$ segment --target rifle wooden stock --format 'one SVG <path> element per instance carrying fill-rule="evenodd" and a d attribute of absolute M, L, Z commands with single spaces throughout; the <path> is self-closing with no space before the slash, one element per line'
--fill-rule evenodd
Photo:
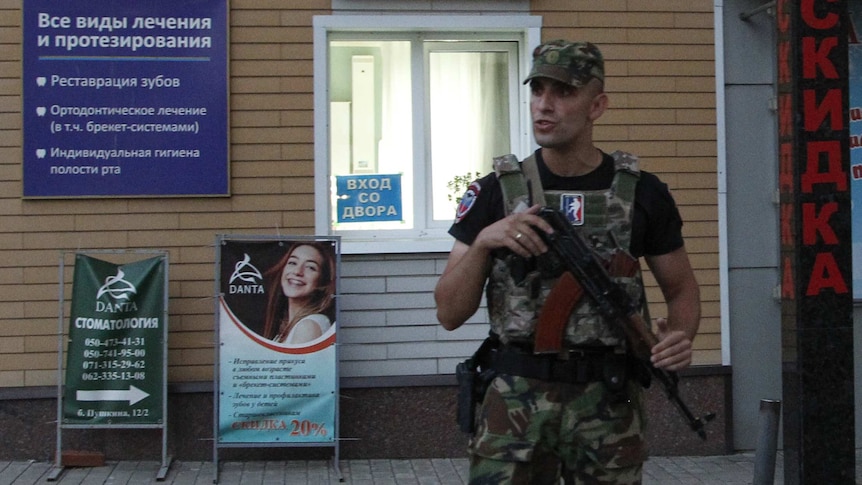
<path fill-rule="evenodd" d="M 702 418 L 695 417 L 680 397 L 678 391 L 678 377 L 676 373 L 657 368 L 651 362 L 651 349 L 658 343 L 658 339 L 637 310 L 635 303 L 624 289 L 612 280 L 608 270 L 581 235 L 575 231 L 564 215 L 557 210 L 545 207 L 538 213 L 555 229 L 552 235 L 539 231 L 545 242 L 559 257 L 566 270 L 577 280 L 584 292 L 593 302 L 596 308 L 605 320 L 622 327 L 635 359 L 663 386 L 667 396 L 687 421 L 690 428 L 705 440 L 706 436 L 704 424 L 715 417 L 714 413 L 709 413 Z M 625 267 L 630 269 L 631 263 L 622 259 L 611 262 L 610 266 L 616 274 L 626 274 Z M 614 265 L 623 265 L 622 269 Z"/>
<path fill-rule="evenodd" d="M 558 353 L 562 351 L 565 328 L 571 314 L 577 304 L 582 298 L 584 291 L 582 287 L 570 272 L 566 271 L 558 280 L 546 299 L 539 314 L 534 337 L 534 353 L 538 354 L 551 353 Z"/>

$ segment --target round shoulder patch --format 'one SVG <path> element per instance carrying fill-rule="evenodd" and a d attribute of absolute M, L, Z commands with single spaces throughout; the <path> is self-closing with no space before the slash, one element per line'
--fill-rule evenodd
<path fill-rule="evenodd" d="M 479 193 L 480 193 L 481 187 L 478 182 L 475 181 L 470 184 L 462 198 L 457 208 L 455 223 L 460 222 L 466 215 L 473 206 Z"/>

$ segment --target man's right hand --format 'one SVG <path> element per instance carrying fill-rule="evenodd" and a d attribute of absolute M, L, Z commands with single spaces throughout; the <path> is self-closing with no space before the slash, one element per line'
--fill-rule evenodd
<path fill-rule="evenodd" d="M 549 234 L 553 233 L 553 229 L 544 219 L 537 215 L 542 206 L 537 204 L 522 212 L 508 215 L 508 216 L 483 229 L 478 235 L 472 246 L 486 250 L 489 254 L 492 250 L 505 247 L 522 257 L 527 258 L 540 255 L 548 251 L 548 247 L 536 231 L 543 231 Z"/>

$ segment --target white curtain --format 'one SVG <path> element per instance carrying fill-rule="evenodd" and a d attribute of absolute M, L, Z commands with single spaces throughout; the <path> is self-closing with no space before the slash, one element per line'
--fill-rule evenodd
<path fill-rule="evenodd" d="M 509 139 L 507 57 L 506 53 L 484 52 L 444 52 L 431 52 L 430 59 L 430 105 L 433 211 L 433 219 L 438 220 L 451 220 L 455 209 L 455 203 L 449 200 L 449 182 L 456 177 L 475 178 L 476 173 L 484 174 L 490 171 L 492 157 L 508 153 L 510 144 Z M 454 197 L 460 197 L 462 193 L 455 193 Z"/>

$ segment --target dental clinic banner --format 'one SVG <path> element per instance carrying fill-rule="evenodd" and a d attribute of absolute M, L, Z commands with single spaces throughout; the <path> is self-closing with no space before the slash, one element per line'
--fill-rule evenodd
<path fill-rule="evenodd" d="M 293 445 L 336 446 L 338 433 L 337 405 L 338 382 L 336 341 L 339 250 L 337 238 L 288 237 L 266 238 L 220 237 L 217 242 L 218 330 L 217 384 L 216 389 L 217 416 L 216 447 L 246 444 L 256 446 Z"/>
<path fill-rule="evenodd" d="M 69 326 L 62 425 L 85 425 L 90 427 L 151 424 L 165 425 L 165 392 L 167 331 L 167 274 L 166 257 L 162 256 L 125 264 L 118 264 L 82 254 L 76 254 Z"/>
<path fill-rule="evenodd" d="M 228 0 L 150 0 L 145 2 L 110 0 L 27 0 L 23 3 L 23 196 L 28 197 L 119 197 L 229 195 L 228 164 Z"/>

